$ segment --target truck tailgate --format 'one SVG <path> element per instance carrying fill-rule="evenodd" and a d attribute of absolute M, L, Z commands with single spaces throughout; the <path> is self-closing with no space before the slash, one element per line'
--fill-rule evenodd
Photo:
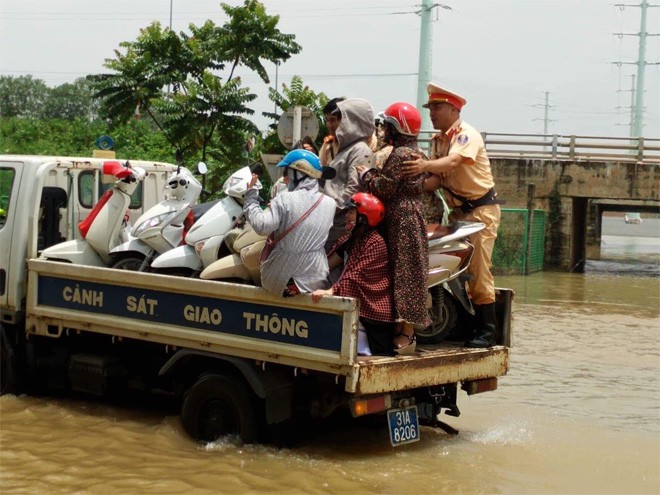
<path fill-rule="evenodd" d="M 418 353 L 413 356 L 381 357 L 382 356 L 358 357 L 358 371 L 355 377 L 354 392 L 361 395 L 414 388 L 501 376 L 508 372 L 508 348 L 504 346 L 496 346 L 485 349 L 473 349 L 447 343 L 431 346 L 418 346 Z"/>

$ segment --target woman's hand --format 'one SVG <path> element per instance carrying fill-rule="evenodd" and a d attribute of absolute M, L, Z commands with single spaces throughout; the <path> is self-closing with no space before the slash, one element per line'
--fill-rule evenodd
<path fill-rule="evenodd" d="M 248 189 L 249 189 L 253 188 L 259 179 L 258 175 L 253 173 L 252 176 L 251 180 L 248 183 Z"/>
<path fill-rule="evenodd" d="M 317 290 L 312 293 L 312 300 L 315 302 L 319 302 L 322 298 L 324 296 L 332 296 L 333 292 L 332 288 L 326 290 L 320 289 Z"/>

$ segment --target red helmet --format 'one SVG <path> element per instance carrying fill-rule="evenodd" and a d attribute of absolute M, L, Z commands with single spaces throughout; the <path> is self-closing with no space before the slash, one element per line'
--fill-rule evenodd
<path fill-rule="evenodd" d="M 348 206 L 357 208 L 358 216 L 362 215 L 370 227 L 375 227 L 381 223 L 385 215 L 385 208 L 381 200 L 372 194 L 360 192 L 353 195 L 347 203 Z"/>
<path fill-rule="evenodd" d="M 379 117 L 385 122 L 391 123 L 399 133 L 410 136 L 417 136 L 420 130 L 422 121 L 420 113 L 416 107 L 411 104 L 404 102 L 396 102 L 388 106 L 385 111 L 379 114 Z"/>

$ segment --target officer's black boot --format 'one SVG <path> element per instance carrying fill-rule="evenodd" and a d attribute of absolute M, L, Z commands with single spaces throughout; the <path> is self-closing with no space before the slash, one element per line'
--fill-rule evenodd
<path fill-rule="evenodd" d="M 465 347 L 484 348 L 494 345 L 496 328 L 495 302 L 490 304 L 478 305 L 475 309 L 480 318 L 476 320 L 477 328 L 473 339 L 465 343 Z"/>

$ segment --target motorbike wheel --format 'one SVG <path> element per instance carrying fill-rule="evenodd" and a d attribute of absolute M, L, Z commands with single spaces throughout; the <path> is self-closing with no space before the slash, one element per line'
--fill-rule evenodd
<path fill-rule="evenodd" d="M 432 305 L 429 311 L 429 316 L 432 322 L 429 326 L 422 330 L 416 330 L 417 339 L 420 344 L 435 344 L 440 342 L 446 338 L 456 326 L 458 315 L 456 304 L 450 294 L 446 292 L 442 285 L 438 285 L 429 289 L 432 301 Z"/>
<path fill-rule="evenodd" d="M 143 255 L 135 253 L 130 253 L 125 255 L 121 255 L 113 259 L 108 266 L 111 268 L 125 270 L 135 271 L 139 271 L 140 268 L 145 258 Z"/>

